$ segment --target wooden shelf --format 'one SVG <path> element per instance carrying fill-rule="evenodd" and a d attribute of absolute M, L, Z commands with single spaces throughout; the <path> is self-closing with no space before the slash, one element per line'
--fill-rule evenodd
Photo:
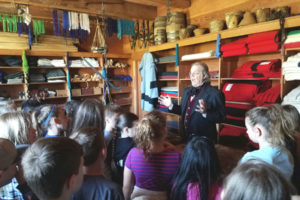
<path fill-rule="evenodd" d="M 1 83 L 0 86 L 15 86 L 20 85 L 21 86 L 25 84 L 26 83 L 11 83 L 9 84 L 5 83 Z"/>
<path fill-rule="evenodd" d="M 156 64 L 163 64 L 176 63 L 176 61 L 167 61 L 163 62 L 159 62 Z"/>
<path fill-rule="evenodd" d="M 68 96 L 56 96 L 54 97 L 48 97 L 44 99 L 41 100 L 47 100 L 60 99 L 68 98 Z"/>
<path fill-rule="evenodd" d="M 298 48 L 288 48 L 284 50 L 286 51 L 300 51 L 300 47 L 296 47 Z"/>
<path fill-rule="evenodd" d="M 73 96 L 71 97 L 74 98 L 72 97 L 77 98 L 80 97 L 78 98 L 83 97 L 87 97 L 100 96 L 104 94 L 89 94 L 87 95 Z"/>
<path fill-rule="evenodd" d="M 158 81 L 177 81 L 179 79 L 158 79 Z"/>
<path fill-rule="evenodd" d="M 222 123 L 220 124 L 231 126 L 233 127 L 246 129 L 246 127 L 234 125 L 226 123 Z"/>
<path fill-rule="evenodd" d="M 65 81 L 63 82 L 32 82 L 28 84 L 31 85 L 45 85 L 60 84 L 64 84 L 68 82 Z"/>
<path fill-rule="evenodd" d="M 98 81 L 71 81 L 71 83 L 85 83 L 96 82 L 100 82 L 100 80 L 96 80 Z"/>
<path fill-rule="evenodd" d="M 182 60 L 179 62 L 188 62 L 202 60 L 208 60 L 219 59 L 221 58 L 213 57 L 208 57 L 206 58 L 198 58 L 186 60 Z"/>
<path fill-rule="evenodd" d="M 230 101 L 224 101 L 227 103 L 237 104 L 246 105 L 253 105 L 254 107 L 254 104 L 248 102 L 244 102 Z"/>
<path fill-rule="evenodd" d="M 0 66 L 0 69 L 22 69 L 22 67 L 20 66 Z"/>
<path fill-rule="evenodd" d="M 231 38 L 235 37 L 244 36 L 251 34 L 269 31 L 275 30 L 279 30 L 280 28 L 279 20 L 273 20 L 271 21 L 263 22 L 249 25 L 231 29 L 223 30 L 219 32 L 221 39 Z M 171 49 L 175 49 L 177 43 L 179 47 L 193 45 L 201 43 L 211 42 L 215 42 L 217 38 L 217 33 L 209 33 L 207 34 L 206 34 L 177 41 L 149 47 L 149 51 L 152 52 Z M 291 16 L 293 17 L 289 17 L 285 18 L 285 28 L 297 27 L 300 23 L 300 16 Z"/>
<path fill-rule="evenodd" d="M 66 66 L 55 67 L 53 66 L 44 66 L 46 67 L 42 66 L 37 66 L 31 67 L 30 65 L 29 69 L 39 69 L 37 70 L 44 69 L 52 69 L 61 68 L 59 69 L 64 68 L 66 68 Z"/>
<path fill-rule="evenodd" d="M 221 80 L 228 81 L 250 81 L 248 80 L 253 81 L 251 80 L 256 81 L 271 80 L 280 81 L 280 78 L 269 78 L 265 79 L 251 78 L 221 78 Z"/>
<path fill-rule="evenodd" d="M 117 94 L 124 94 L 131 93 L 131 87 L 124 87 L 119 91 L 112 89 L 111 88 L 111 93 L 112 95 Z"/>
<path fill-rule="evenodd" d="M 90 67 L 80 66 L 82 67 L 69 67 L 69 69 L 89 69 L 94 70 Z M 96 69 L 101 69 L 100 65 L 99 67 L 93 67 Z"/>
<path fill-rule="evenodd" d="M 192 79 L 188 78 L 184 78 L 180 79 L 180 81 L 190 81 Z M 210 78 L 210 81 L 218 81 L 219 78 Z"/>

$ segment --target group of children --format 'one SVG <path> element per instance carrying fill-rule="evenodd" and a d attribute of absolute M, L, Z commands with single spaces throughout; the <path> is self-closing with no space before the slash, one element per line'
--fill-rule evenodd
<path fill-rule="evenodd" d="M 268 107 L 257 107 L 247 111 L 245 122 L 249 138 L 259 145 L 259 149 L 245 154 L 232 172 L 223 180 L 221 173 L 220 161 L 213 141 L 205 137 L 194 136 L 188 142 L 183 151 L 179 151 L 175 146 L 166 141 L 167 131 L 165 114 L 155 110 L 146 114 L 140 119 L 133 113 L 125 111 L 115 104 L 104 106 L 102 102 L 96 99 L 87 99 L 82 102 L 74 101 L 67 102 L 64 107 L 52 105 L 42 105 L 33 101 L 28 101 L 23 104 L 22 111 L 16 111 L 14 105 L 10 102 L 0 105 L 0 199 L 71 199 L 75 200 L 110 199 L 148 199 L 163 200 L 167 199 L 180 200 L 221 199 L 225 200 L 256 199 L 284 200 L 292 198 L 296 193 L 295 187 L 299 190 L 299 146 L 296 141 L 299 140 L 300 126 L 300 115 L 295 107 L 288 105 L 272 105 Z"/>

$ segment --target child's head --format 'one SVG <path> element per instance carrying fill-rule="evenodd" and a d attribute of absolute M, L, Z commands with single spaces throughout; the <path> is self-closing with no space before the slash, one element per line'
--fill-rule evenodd
<path fill-rule="evenodd" d="M 116 125 L 116 128 L 117 134 L 123 134 L 128 136 L 129 137 L 133 137 L 134 135 L 134 129 L 138 120 L 138 116 L 130 112 L 124 112 L 119 115 Z"/>
<path fill-rule="evenodd" d="M 283 114 L 284 128 L 286 131 L 292 133 L 293 135 L 299 133 L 300 133 L 300 114 L 296 107 L 292 105 L 288 104 L 284 105 L 282 105 Z"/>
<path fill-rule="evenodd" d="M 105 160 L 106 154 L 106 148 L 103 133 L 103 131 L 98 128 L 94 127 L 86 127 L 88 128 L 84 128 L 80 129 L 71 135 L 70 138 L 75 140 L 77 142 L 82 146 L 84 159 L 84 164 L 85 166 L 89 166 L 95 163 L 99 158 L 103 161 Z"/>
<path fill-rule="evenodd" d="M 67 131 L 68 122 L 63 109 L 55 105 L 43 105 L 42 107 L 41 105 L 39 112 L 40 112 L 38 116 L 37 115 L 37 120 L 44 134 L 48 133 L 50 131 L 58 135 L 64 135 L 64 132 Z"/>
<path fill-rule="evenodd" d="M 247 133 L 250 139 L 254 142 L 258 143 L 262 141 L 264 141 L 276 146 L 285 146 L 285 135 L 282 129 L 282 121 L 280 113 L 281 112 L 277 107 L 273 107 L 272 106 L 268 107 L 256 107 L 246 112 L 245 125 L 246 123 Z"/>
<path fill-rule="evenodd" d="M 164 114 L 158 111 L 155 110 L 148 113 L 139 121 L 137 126 L 136 128 L 136 132 L 134 138 L 136 144 L 139 149 L 142 149 L 145 155 L 149 153 L 154 143 L 157 143 L 163 141 L 166 135 L 166 118 Z"/>
<path fill-rule="evenodd" d="M 22 102 L 21 106 L 21 110 L 24 112 L 31 113 L 37 109 L 39 108 L 37 107 L 41 106 L 41 103 L 39 101 L 35 100 L 26 100 Z"/>
<path fill-rule="evenodd" d="M 70 199 L 72 193 L 75 193 L 81 186 L 83 178 L 83 168 L 82 147 L 75 141 L 65 137 L 56 137 L 54 138 L 43 138 L 38 140 L 29 147 L 24 154 L 22 160 L 22 165 L 24 173 L 24 177 L 29 186 L 39 199 L 55 199 L 59 198 L 64 199 Z"/>
<path fill-rule="evenodd" d="M 109 131 L 110 131 L 115 128 L 117 119 L 119 114 L 122 112 L 120 106 L 116 104 L 109 104 L 105 106 L 105 129 Z"/>
<path fill-rule="evenodd" d="M 200 184 L 200 191 L 201 199 L 208 199 L 210 185 L 216 182 L 219 176 L 220 170 L 219 162 L 217 154 L 214 146 L 212 142 L 206 137 L 194 136 L 188 143 L 184 150 L 183 154 L 181 158 L 181 162 L 179 167 L 172 181 L 174 186 L 172 190 L 171 195 L 172 199 L 185 199 L 186 195 L 186 190 L 189 183 L 195 183 L 195 182 Z"/>
<path fill-rule="evenodd" d="M 94 99 L 85 99 L 80 105 L 76 113 L 72 129 L 72 133 L 82 128 L 87 127 L 96 127 L 103 131 L 104 129 L 104 108 L 103 104 L 100 100 Z"/>
<path fill-rule="evenodd" d="M 16 145 L 21 144 L 29 144 L 33 143 L 36 139 L 37 135 L 35 130 L 32 125 L 31 117 L 29 114 L 18 111 L 14 112 L 8 113 L 6 113 L 0 116 L 0 126 L 1 128 L 0 137 L 8 139 Z"/>
<path fill-rule="evenodd" d="M 244 200 L 253 199 L 276 200 L 290 200 L 292 191 L 293 191 L 292 187 L 285 178 L 277 169 L 261 160 L 250 160 L 236 167 L 226 179 L 225 181 L 221 200 Z"/>
<path fill-rule="evenodd" d="M 10 100 L 1 100 L 0 103 L 0 115 L 5 113 L 12 112 L 16 111 L 16 107 L 17 109 L 15 102 Z"/>
<path fill-rule="evenodd" d="M 66 116 L 68 120 L 68 128 L 69 132 L 70 130 L 73 126 L 73 122 L 74 122 L 73 120 L 75 119 L 76 113 L 79 107 L 81 102 L 78 100 L 73 100 L 66 102 L 64 105 L 64 109 Z"/>
<path fill-rule="evenodd" d="M 15 161 L 17 156 L 17 152 L 14 145 L 9 140 L 2 138 L 0 138 L 0 187 L 4 186 L 5 185 L 10 182 L 11 179 L 15 176 L 16 170 L 16 165 Z"/>

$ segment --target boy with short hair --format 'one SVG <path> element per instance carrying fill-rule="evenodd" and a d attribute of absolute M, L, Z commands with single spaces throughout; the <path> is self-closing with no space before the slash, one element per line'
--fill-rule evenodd
<path fill-rule="evenodd" d="M 81 186 L 83 178 L 83 165 L 82 148 L 76 141 L 63 137 L 54 137 L 52 138 L 43 138 L 38 140 L 27 149 L 22 159 L 22 165 L 24 173 L 24 177 L 29 186 L 38 197 L 40 200 L 57 199 L 70 199 L 72 194 L 76 192 Z"/>
<path fill-rule="evenodd" d="M 114 128 L 115 130 L 117 120 L 119 115 L 122 111 L 120 106 L 116 104 L 110 104 L 105 106 L 105 114 L 104 112 L 105 118 L 105 122 L 104 137 L 107 145 L 109 144 L 114 135 Z"/>
<path fill-rule="evenodd" d="M 104 162 L 107 153 L 104 139 L 102 131 L 97 128 L 93 127 L 89 127 L 80 129 L 71 135 L 70 137 L 76 141 L 82 146 L 84 154 L 84 180 L 83 184 L 81 188 L 77 193 L 73 195 L 72 200 L 92 200 L 96 199 L 117 200 L 124 200 L 123 194 L 120 188 L 114 183 L 110 181 L 105 179 L 103 175 L 103 170 Z"/>

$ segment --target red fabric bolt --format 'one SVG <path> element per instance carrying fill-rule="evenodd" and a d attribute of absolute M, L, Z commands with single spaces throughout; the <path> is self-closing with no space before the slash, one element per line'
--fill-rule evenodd
<path fill-rule="evenodd" d="M 243 48 L 233 50 L 225 51 L 223 53 L 223 57 L 227 57 L 241 55 L 246 55 L 248 51 L 249 50 L 245 47 Z"/>
<path fill-rule="evenodd" d="M 225 107 L 229 107 L 236 108 L 243 110 L 248 110 L 254 107 L 253 106 L 253 105 L 240 104 L 232 103 L 225 103 Z"/>
<path fill-rule="evenodd" d="M 278 31 L 277 30 L 275 31 L 271 31 L 265 32 L 249 35 L 248 38 L 247 42 L 249 43 L 253 43 L 261 41 L 272 40 L 274 41 L 274 39 Z M 276 41 L 279 41 L 279 39 L 277 36 Z"/>
<path fill-rule="evenodd" d="M 227 125 L 224 125 L 219 134 L 221 135 L 219 136 L 235 136 L 248 135 L 246 134 L 246 130 L 245 128 L 241 128 Z"/>
<path fill-rule="evenodd" d="M 178 94 L 174 94 L 170 93 L 161 92 L 161 95 L 164 96 L 177 97 L 178 97 Z"/>
<path fill-rule="evenodd" d="M 263 46 L 267 46 L 275 44 L 278 44 L 273 41 L 275 40 L 266 40 L 264 41 L 260 41 L 252 43 L 248 43 L 248 48 L 250 49 L 259 47 Z"/>
<path fill-rule="evenodd" d="M 300 42 L 292 42 L 294 43 L 290 43 L 284 44 L 285 49 L 286 48 L 296 48 L 300 47 Z"/>
<path fill-rule="evenodd" d="M 223 88 L 223 92 L 225 96 L 226 101 L 231 101 L 248 102 L 252 102 L 253 98 L 257 93 L 259 89 L 260 88 L 256 85 L 252 84 L 234 83 L 226 83 Z"/>

